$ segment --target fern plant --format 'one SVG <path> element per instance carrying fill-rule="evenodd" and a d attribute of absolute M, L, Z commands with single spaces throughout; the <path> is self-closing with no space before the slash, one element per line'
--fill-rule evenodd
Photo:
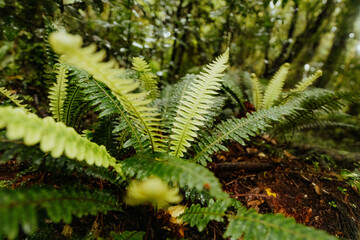
<path fill-rule="evenodd" d="M 89 191 L 82 181 L 76 184 L 79 190 L 70 192 L 66 183 L 58 182 L 59 189 L 44 187 L 20 188 L 15 192 L 8 189 L 0 192 L 0 219 L 6 220 L 11 216 L 9 224 L 0 226 L 0 235 L 16 239 L 20 224 L 25 234 L 32 234 L 37 224 L 36 210 L 46 209 L 48 217 L 55 222 L 62 220 L 69 224 L 72 215 L 79 216 L 109 211 L 121 211 L 123 194 L 128 189 L 127 203 L 134 204 L 150 202 L 156 208 L 162 208 L 181 199 L 176 188 L 180 188 L 189 200 L 202 201 L 203 206 L 191 204 L 181 218 L 202 231 L 211 220 L 229 222 L 224 237 L 238 238 L 244 235 L 246 239 L 275 238 L 293 235 L 298 239 L 331 239 L 326 233 L 308 228 L 284 217 L 272 215 L 263 215 L 247 210 L 223 191 L 219 181 L 212 172 L 205 168 L 213 153 L 226 149 L 226 142 L 232 140 L 244 145 L 254 136 L 272 128 L 276 124 L 284 124 L 300 115 L 317 109 L 338 110 L 342 97 L 351 99 L 353 95 L 326 93 L 319 95 L 299 92 L 312 81 L 305 80 L 291 96 L 277 106 L 273 106 L 279 99 L 284 77 L 289 66 L 284 64 L 263 96 L 258 94 L 257 104 L 263 108 L 240 119 L 234 117 L 222 121 L 215 118 L 220 114 L 225 101 L 220 95 L 222 87 L 235 93 L 240 98 L 239 91 L 232 91 L 235 86 L 224 82 L 222 77 L 229 58 L 229 49 L 196 75 L 188 75 L 177 84 L 165 87 L 161 94 L 148 63 L 138 57 L 133 60 L 133 70 L 119 68 L 113 59 L 104 63 L 105 51 L 96 51 L 96 45 L 82 46 L 82 37 L 62 32 L 54 32 L 49 37 L 49 42 L 61 61 L 54 64 L 57 79 L 50 90 L 50 110 L 54 117 L 39 118 L 36 114 L 8 106 L 0 106 L 0 148 L 3 152 L 2 161 L 16 159 L 53 173 L 55 168 L 68 169 L 61 174 L 70 175 L 74 173 L 92 182 L 96 179 L 106 180 L 110 186 L 104 191 Z M 83 131 L 77 123 L 90 108 L 97 117 L 90 129 Z M 142 232 L 125 232 L 121 234 L 113 233 L 114 240 L 131 237 L 141 238 Z M 169 199 L 155 194 L 158 185 Z M 26 206 L 30 206 L 26 213 L 32 215 L 29 219 L 21 212 Z M 84 201 L 84 206 L 75 207 L 80 201 Z M 23 200 L 29 195 L 34 196 L 28 201 Z M 140 182 L 129 183 L 135 179 Z"/>

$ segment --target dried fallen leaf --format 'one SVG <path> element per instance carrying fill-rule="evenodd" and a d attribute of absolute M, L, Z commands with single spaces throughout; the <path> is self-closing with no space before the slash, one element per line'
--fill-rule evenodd
<path fill-rule="evenodd" d="M 266 188 L 265 190 L 268 196 L 272 196 L 276 198 L 277 197 L 276 193 L 273 193 L 271 189 L 272 188 Z"/>

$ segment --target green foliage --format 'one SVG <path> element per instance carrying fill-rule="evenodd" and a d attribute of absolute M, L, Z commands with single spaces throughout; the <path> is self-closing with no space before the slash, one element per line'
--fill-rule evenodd
<path fill-rule="evenodd" d="M 134 93 L 133 91 L 139 87 L 139 83 L 131 79 L 119 78 L 122 74 L 122 70 L 114 68 L 114 61 L 102 62 L 105 57 L 105 51 L 100 51 L 96 52 L 96 46 L 92 45 L 82 48 L 82 39 L 79 35 L 75 36 L 62 32 L 58 32 L 50 35 L 50 42 L 55 52 L 62 55 L 61 60 L 85 70 L 91 74 L 97 80 L 106 84 L 121 103 L 124 108 L 130 115 L 130 116 L 137 126 L 141 128 L 148 138 L 153 151 L 161 151 L 162 146 L 163 147 L 159 132 L 161 133 L 157 109 L 146 106 L 152 101 L 145 98 L 146 96 L 146 92 Z"/>
<path fill-rule="evenodd" d="M 312 75 L 307 78 L 305 78 L 295 86 L 295 89 L 292 89 L 291 92 L 300 92 L 306 90 L 307 87 L 313 84 L 315 80 L 322 76 L 322 71 L 320 70 L 317 71 Z"/>
<path fill-rule="evenodd" d="M 149 97 L 154 100 L 158 98 L 159 94 L 159 90 L 157 84 L 156 75 L 152 73 L 149 64 L 144 60 L 138 57 L 134 57 L 136 58 L 133 58 L 133 69 L 138 72 L 139 76 L 139 80 L 140 80 L 142 84 L 142 88 L 147 92 L 148 92 Z"/>
<path fill-rule="evenodd" d="M 246 140 L 250 140 L 250 137 L 260 133 L 260 132 L 272 127 L 271 122 L 280 122 L 284 120 L 284 116 L 289 115 L 298 108 L 291 104 L 258 111 L 251 114 L 247 114 L 246 118 L 237 119 L 235 118 L 231 118 L 218 124 L 210 133 L 204 133 L 202 138 L 195 147 L 196 154 L 193 160 L 200 163 L 205 166 L 207 161 L 212 161 L 210 155 L 220 150 L 227 151 L 227 148 L 222 143 L 227 140 L 232 140 L 244 145 Z"/>
<path fill-rule="evenodd" d="M 252 74 L 251 75 L 252 91 L 252 95 L 255 108 L 255 109 L 259 110 L 261 107 L 261 103 L 263 99 L 263 91 L 260 83 L 258 79 L 254 73 Z"/>
<path fill-rule="evenodd" d="M 226 68 L 229 56 L 229 49 L 224 54 L 217 58 L 217 60 L 207 66 L 202 73 L 200 73 L 196 79 L 185 93 L 185 97 L 180 102 L 174 122 L 171 137 L 171 155 L 182 157 L 187 148 L 191 146 L 190 142 L 194 141 L 197 136 L 198 127 L 204 125 L 205 120 L 207 119 L 202 116 L 207 114 L 214 98 L 221 86 L 220 82 L 221 82 L 222 73 Z"/>
<path fill-rule="evenodd" d="M 60 121 L 64 122 L 63 118 L 64 110 L 64 104 L 66 97 L 67 93 L 66 88 L 67 90 L 67 81 L 68 83 L 67 74 L 68 70 L 64 64 L 59 64 L 55 66 L 55 70 L 57 82 L 49 89 L 50 109 L 54 118 L 58 121 Z"/>
<path fill-rule="evenodd" d="M 211 196 L 220 199 L 228 196 L 222 191 L 221 186 L 218 180 L 214 175 L 214 174 L 207 169 L 194 163 L 166 154 L 160 153 L 153 154 L 147 153 L 140 153 L 127 159 L 122 162 L 122 167 L 124 174 L 130 177 L 135 177 L 138 179 L 143 179 L 153 175 L 158 177 L 167 182 L 173 182 L 179 184 L 179 187 L 185 187 L 199 191 L 204 190 L 208 187 Z"/>
<path fill-rule="evenodd" d="M 144 235 L 145 235 L 145 232 L 128 231 L 124 231 L 124 232 L 119 234 L 114 232 L 111 233 L 111 237 L 112 236 L 114 240 L 142 240 Z"/>
<path fill-rule="evenodd" d="M 38 187 L 34 187 L 30 189 L 20 189 L 16 191 L 4 190 L 0 190 L 0 213 L 2 219 L 6 219 L 0 227 L 0 236 L 6 236 L 10 239 L 15 239 L 19 231 L 20 224 L 24 233 L 29 234 L 34 233 L 38 225 L 38 212 L 42 209 L 46 210 L 48 218 L 56 223 L 63 221 L 70 224 L 73 215 L 80 217 L 89 214 L 95 215 L 99 212 L 105 213 L 111 210 L 121 211 L 120 202 L 113 196 L 103 191 L 89 190 L 69 188 L 61 189 Z"/>
<path fill-rule="evenodd" d="M 311 122 L 316 121 L 319 116 L 341 110 L 344 105 L 343 101 L 352 101 L 359 100 L 359 92 L 334 92 L 322 89 L 314 89 L 307 91 L 293 94 L 288 97 L 285 101 L 285 105 L 290 103 L 299 106 L 299 108 L 288 116 L 287 116 L 285 121 L 284 121 L 276 127 L 281 131 L 285 131 L 289 129 L 306 124 L 310 124 Z"/>
<path fill-rule="evenodd" d="M 274 103 L 279 97 L 281 93 L 290 67 L 290 63 L 284 63 L 280 68 L 275 74 L 270 81 L 266 89 L 265 93 L 260 106 L 263 108 L 267 109 L 274 105 Z M 259 94 L 257 94 L 257 97 L 259 97 Z"/>
<path fill-rule="evenodd" d="M 194 204 L 183 213 L 180 217 L 183 221 L 190 223 L 190 226 L 197 226 L 199 231 L 203 231 L 208 223 L 212 220 L 224 222 L 226 218 L 229 222 L 224 237 L 229 237 L 233 239 L 238 239 L 242 237 L 247 240 L 258 239 L 297 239 L 301 240 L 310 239 L 337 239 L 330 236 L 327 233 L 310 228 L 300 224 L 296 224 L 294 220 L 290 218 L 287 218 L 282 215 L 266 214 L 262 215 L 257 213 L 254 209 L 249 210 L 241 206 L 235 206 L 237 213 L 234 215 L 226 212 L 232 206 L 234 206 L 229 199 L 226 200 L 210 201 L 208 207 L 202 207 L 198 204 Z"/>
<path fill-rule="evenodd" d="M 80 161 L 85 160 L 87 164 L 91 165 L 95 163 L 96 165 L 105 167 L 112 166 L 116 168 L 120 172 L 120 168 L 116 163 L 115 159 L 108 154 L 104 146 L 99 146 L 82 137 L 75 132 L 74 129 L 67 127 L 62 123 L 57 123 L 50 117 L 43 119 L 38 118 L 35 114 L 25 112 L 19 108 L 15 109 L 11 107 L 0 107 L 0 128 L 6 128 L 6 137 L 10 140 L 16 140 L 23 139 L 25 145 L 31 146 L 40 143 L 40 149 L 44 152 L 51 152 L 52 157 L 56 158 L 64 154 L 68 157 Z"/>
<path fill-rule="evenodd" d="M 25 111 L 29 111 L 26 107 L 28 106 L 22 103 L 23 101 L 18 99 L 18 97 L 13 94 L 8 90 L 3 87 L 0 87 L 0 93 L 4 95 L 14 103 L 17 107 L 21 108 Z"/>
<path fill-rule="evenodd" d="M 245 208 L 240 208 L 235 216 L 229 216 L 229 224 L 223 237 L 231 237 L 235 239 L 240 238 L 244 232 L 245 239 L 295 239 L 302 240 L 315 239 L 313 240 L 322 239 L 337 239 L 331 236 L 326 233 L 300 224 L 296 224 L 294 219 L 286 217 L 280 214 L 268 214 L 260 215 L 254 210 L 248 210 Z"/>

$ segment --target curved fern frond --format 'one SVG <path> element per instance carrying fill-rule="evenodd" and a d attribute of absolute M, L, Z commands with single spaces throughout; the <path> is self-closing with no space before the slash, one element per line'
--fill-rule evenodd
<path fill-rule="evenodd" d="M 22 109 L 27 112 L 29 112 L 30 111 L 26 108 L 27 106 L 27 105 L 22 103 L 23 101 L 18 99 L 18 97 L 13 94 L 8 90 L 3 87 L 0 87 L 0 93 L 2 93 L 4 95 L 10 100 L 18 107 Z"/>
<path fill-rule="evenodd" d="M 222 191 L 221 185 L 218 180 L 214 175 L 214 174 L 207 169 L 195 163 L 180 159 L 176 157 L 161 153 L 157 153 L 153 154 L 149 153 L 141 153 L 122 161 L 122 168 L 125 174 L 130 177 L 134 177 L 138 179 L 143 179 L 152 176 L 156 176 L 167 182 L 171 182 L 178 183 L 179 187 L 186 187 L 190 189 L 195 189 L 199 191 L 208 189 L 211 196 L 218 199 L 224 198 L 228 195 Z"/>
<path fill-rule="evenodd" d="M 226 219 L 229 221 L 226 232 L 224 234 L 224 238 L 251 240 L 264 239 L 278 239 L 315 240 L 319 239 L 324 240 L 333 240 L 337 238 L 328 235 L 326 232 L 318 230 L 296 223 L 294 219 L 286 217 L 280 214 L 258 214 L 255 210 L 251 209 L 249 210 L 244 207 L 238 206 L 235 208 L 238 210 L 236 215 L 226 213 L 226 211 L 230 205 L 230 199 L 223 200 L 218 200 L 214 202 L 210 202 L 208 207 L 202 207 L 198 204 L 194 204 L 179 217 L 184 221 L 190 223 L 190 226 L 197 226 L 199 231 L 203 231 L 210 220 L 222 222 Z"/>
<path fill-rule="evenodd" d="M 93 143 L 77 134 L 73 128 L 67 127 L 61 122 L 55 122 L 53 118 L 49 117 L 42 119 L 31 113 L 26 113 L 19 108 L 15 109 L 11 107 L 0 107 L 0 128 L 6 128 L 6 137 L 10 140 L 18 140 L 23 139 L 25 145 L 30 146 L 40 143 L 40 149 L 44 152 L 50 152 L 53 158 L 57 158 L 64 154 L 69 158 L 81 161 L 85 160 L 86 164 L 101 166 L 106 168 L 110 166 L 114 167 L 121 174 L 121 167 L 112 156 L 110 156 L 105 147 Z"/>
<path fill-rule="evenodd" d="M 265 214 L 263 215 L 259 214 L 253 209 L 249 210 L 243 207 L 239 209 L 237 215 L 228 215 L 229 224 L 223 237 L 230 237 L 233 239 L 239 239 L 244 233 L 244 240 L 269 239 L 283 239 L 306 240 L 333 240 L 338 239 L 323 231 L 314 229 L 314 228 L 305 226 L 301 224 L 297 224 L 294 219 L 286 217 L 280 214 Z"/>
<path fill-rule="evenodd" d="M 285 105 L 287 106 L 282 106 L 270 108 L 247 114 L 246 118 L 236 119 L 235 117 L 222 122 L 216 126 L 214 130 L 209 133 L 205 133 L 195 148 L 196 154 L 193 161 L 199 162 L 203 165 L 206 165 L 206 161 L 212 161 L 210 155 L 220 150 L 227 151 L 227 148 L 223 145 L 221 143 L 226 140 L 233 140 L 245 146 L 245 140 L 250 140 L 250 137 L 255 135 L 271 127 L 270 123 L 274 121 L 276 122 L 284 119 L 284 116 L 291 114 L 298 107 L 291 105 Z"/>
<path fill-rule="evenodd" d="M 50 110 L 55 120 L 64 122 L 64 104 L 67 94 L 68 70 L 65 65 L 60 63 L 61 64 L 56 64 L 55 69 L 56 77 L 57 81 L 49 90 L 49 94 L 48 98 L 50 99 Z"/>
<path fill-rule="evenodd" d="M 309 123 L 315 119 L 320 115 L 318 114 L 330 113 L 342 109 L 344 105 L 343 101 L 351 101 L 360 100 L 360 96 L 359 92 L 333 92 L 328 90 L 320 89 L 315 89 L 302 92 L 294 93 L 290 99 L 283 105 L 295 105 L 299 106 L 299 108 L 286 117 L 285 121 L 284 121 L 276 127 L 281 131 L 287 130 L 303 124 L 305 123 Z"/>
<path fill-rule="evenodd" d="M 132 62 L 133 66 L 133 69 L 139 73 L 139 80 L 140 80 L 145 91 L 149 93 L 149 97 L 154 100 L 158 98 L 159 96 L 159 90 L 157 84 L 156 75 L 152 73 L 149 65 L 146 61 L 141 58 L 137 57 L 134 57 Z"/>
<path fill-rule="evenodd" d="M 252 94 L 254 105 L 256 110 L 260 110 L 263 98 L 263 91 L 260 83 L 255 73 L 252 73 L 251 76 L 252 90 Z"/>
<path fill-rule="evenodd" d="M 197 132 L 200 126 L 203 126 L 206 119 L 202 116 L 207 114 L 212 104 L 213 99 L 221 87 L 221 77 L 223 76 L 222 72 L 226 69 L 229 56 L 229 49 L 226 52 L 217 58 L 214 62 L 209 64 L 204 68 L 204 72 L 201 72 L 186 92 L 185 97 L 181 100 L 173 126 L 171 137 L 171 150 L 170 154 L 176 156 L 183 157 L 185 152 L 187 151 L 187 148 L 191 146 L 190 142 L 194 141 L 197 136 Z"/>
<path fill-rule="evenodd" d="M 105 55 L 105 51 L 100 51 L 96 52 L 96 45 L 91 45 L 82 48 L 82 38 L 78 35 L 76 36 L 62 32 L 51 33 L 49 38 L 52 48 L 59 54 L 63 54 L 61 58 L 62 60 L 79 68 L 83 69 L 92 75 L 97 80 L 106 84 L 121 103 L 125 110 L 130 114 L 131 118 L 137 127 L 139 127 L 145 133 L 148 138 L 153 151 L 161 151 L 164 146 L 162 143 L 161 135 L 161 125 L 159 115 L 156 108 L 146 106 L 151 103 L 151 99 L 145 99 L 146 95 L 146 92 L 134 93 L 132 92 L 139 87 L 139 83 L 130 79 L 119 78 L 122 74 L 122 70 L 114 68 L 115 61 L 103 62 Z"/>
<path fill-rule="evenodd" d="M 270 108 L 279 97 L 283 88 L 290 66 L 290 64 L 285 62 L 275 74 L 270 81 L 264 94 L 263 100 L 261 104 L 261 108 L 266 108 L 264 109 Z"/>
<path fill-rule="evenodd" d="M 103 191 L 74 189 L 75 188 L 59 189 L 34 187 L 30 189 L 22 189 L 15 191 L 4 190 L 0 191 L 0 218 L 2 223 L 0 226 L 0 236 L 6 236 L 10 239 L 15 239 L 18 234 L 20 224 L 25 234 L 30 234 L 34 233 L 38 225 L 38 216 L 37 212 L 42 209 L 46 210 L 49 219 L 58 224 L 62 220 L 66 223 L 72 222 L 72 216 L 81 217 L 88 214 L 95 215 L 99 212 L 105 213 L 112 210 L 121 211 L 120 202 L 113 196 Z"/>
<path fill-rule="evenodd" d="M 320 69 L 313 74 L 307 78 L 304 79 L 295 86 L 295 89 L 289 90 L 292 92 L 301 92 L 305 90 L 308 87 L 313 84 L 313 82 L 317 79 L 322 76 L 322 72 Z"/>

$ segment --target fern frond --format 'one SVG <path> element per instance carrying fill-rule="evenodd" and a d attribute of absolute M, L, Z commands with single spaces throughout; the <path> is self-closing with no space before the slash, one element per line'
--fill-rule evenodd
<path fill-rule="evenodd" d="M 186 187 L 190 189 L 195 189 L 199 191 L 208 189 L 211 196 L 218 199 L 224 198 L 228 195 L 222 191 L 221 186 L 218 180 L 214 175 L 214 174 L 207 169 L 199 165 L 167 154 L 157 153 L 153 154 L 149 153 L 141 153 L 122 161 L 122 168 L 125 174 L 130 177 L 134 177 L 138 179 L 143 179 L 152 176 L 156 176 L 167 182 L 171 182 L 178 183 L 179 187 Z"/>
<path fill-rule="evenodd" d="M 318 114 L 330 113 L 342 109 L 344 105 L 343 101 L 360 101 L 360 96 L 359 92 L 333 92 L 328 90 L 320 89 L 314 89 L 303 92 L 294 93 L 290 99 L 283 105 L 294 105 L 299 106 L 299 108 L 286 117 L 285 121 L 284 121 L 276 127 L 281 131 L 301 125 L 305 123 L 309 123 L 315 119 L 320 115 Z"/>
<path fill-rule="evenodd" d="M 77 80 L 77 85 L 81 88 L 81 92 L 85 95 L 82 100 L 89 101 L 90 106 L 95 107 L 93 110 L 99 112 L 99 118 L 103 118 L 115 114 L 119 114 L 131 133 L 132 140 L 135 149 L 143 150 L 147 144 L 143 141 L 147 141 L 136 128 L 129 117 L 127 112 L 124 109 L 121 104 L 111 92 L 111 90 L 104 84 L 96 80 L 83 70 L 79 69 L 74 66 L 70 66 L 71 73 Z"/>
<path fill-rule="evenodd" d="M 296 127 L 297 130 L 306 130 L 311 129 L 326 128 L 330 128 L 335 129 L 333 128 L 352 129 L 356 130 L 360 129 L 360 126 L 353 124 L 346 123 L 342 122 L 333 121 L 323 120 L 318 120 L 313 122 L 307 123 L 305 123 Z"/>
<path fill-rule="evenodd" d="M 10 140 L 18 140 L 23 139 L 25 145 L 30 146 L 40 143 L 40 149 L 45 153 L 50 152 L 53 158 L 57 158 L 64 154 L 69 158 L 81 161 L 85 160 L 86 164 L 106 167 L 111 166 L 121 173 L 120 165 L 116 163 L 115 159 L 111 156 L 109 154 L 104 146 L 100 146 L 95 143 L 93 143 L 77 134 L 73 128 L 67 127 L 61 122 L 55 122 L 53 118 L 49 117 L 42 119 L 31 113 L 26 113 L 19 108 L 15 109 L 11 107 L 0 107 L 0 128 L 6 128 L 6 137 Z"/>
<path fill-rule="evenodd" d="M 146 92 L 134 93 L 132 92 L 139 87 L 139 82 L 136 82 L 131 79 L 118 78 L 123 72 L 119 69 L 114 68 L 115 63 L 113 61 L 103 62 L 105 55 L 105 51 L 100 51 L 96 52 L 96 45 L 91 45 L 82 48 L 82 37 L 71 35 L 64 32 L 57 32 L 50 35 L 50 42 L 55 52 L 62 54 L 62 60 L 79 68 L 83 69 L 92 75 L 97 80 L 105 84 L 111 89 L 113 93 L 121 103 L 125 110 L 129 113 L 131 118 L 137 127 L 139 127 L 145 133 L 148 138 L 153 151 L 161 151 L 164 146 L 162 143 L 160 126 L 161 126 L 159 115 L 156 108 L 153 108 L 146 106 L 152 102 L 150 99 L 145 99 Z"/>
<path fill-rule="evenodd" d="M 13 94 L 8 90 L 3 87 L 0 87 L 0 93 L 2 93 L 4 95 L 10 100 L 18 107 L 22 109 L 27 112 L 30 111 L 26 108 L 27 106 L 27 105 L 22 103 L 23 101 L 18 99 L 18 97 Z"/>
<path fill-rule="evenodd" d="M 56 64 L 55 69 L 56 77 L 57 81 L 49 90 L 49 94 L 48 98 L 50 99 L 50 110 L 55 120 L 60 122 L 60 121 L 64 122 L 64 104 L 66 97 L 67 93 L 68 79 L 68 70 L 65 65 L 60 63 L 61 64 Z"/>
<path fill-rule="evenodd" d="M 338 239 L 323 231 L 314 229 L 314 228 L 305 226 L 301 224 L 297 224 L 294 219 L 286 217 L 280 214 L 266 214 L 262 215 L 257 213 L 254 209 L 249 210 L 243 207 L 239 209 L 237 215 L 228 215 L 229 222 L 224 237 L 229 237 L 233 239 L 239 239 L 244 233 L 244 240 L 269 239 L 282 239 L 305 240 L 333 240 Z"/>
<path fill-rule="evenodd" d="M 246 112 L 244 102 L 244 97 L 242 91 L 238 85 L 230 78 L 225 78 L 223 82 L 222 83 L 222 88 L 225 92 L 226 94 L 233 103 L 234 104 L 239 107 L 242 112 Z"/>
<path fill-rule="evenodd" d="M 251 76 L 252 90 L 252 94 L 254 105 L 256 110 L 260 110 L 263 98 L 263 90 L 259 81 L 255 73 L 252 73 Z"/>
<path fill-rule="evenodd" d="M 313 82 L 317 79 L 322 76 L 322 72 L 323 71 L 319 70 L 312 75 L 307 78 L 304 79 L 295 86 L 295 89 L 289 90 L 292 92 L 301 92 L 305 90 L 308 87 L 313 84 Z"/>
<path fill-rule="evenodd" d="M 209 133 L 205 133 L 195 148 L 196 154 L 193 160 L 200 163 L 205 166 L 207 161 L 212 161 L 210 155 L 220 150 L 227 151 L 227 148 L 223 145 L 221 143 L 226 140 L 233 140 L 245 146 L 245 140 L 249 140 L 251 136 L 253 136 L 271 127 L 270 123 L 274 121 L 277 122 L 283 120 L 285 116 L 291 114 L 298 107 L 291 105 L 275 107 L 258 111 L 251 114 L 247 114 L 246 118 L 236 119 L 235 117 L 222 122 L 216 126 L 214 130 Z"/>
<path fill-rule="evenodd" d="M 56 223 L 62 220 L 66 223 L 72 222 L 72 216 L 81 217 L 88 214 L 95 215 L 99 212 L 105 213 L 112 210 L 121 211 L 120 202 L 113 196 L 103 191 L 74 189 L 75 188 L 61 189 L 34 187 L 30 189 L 22 189 L 15 191 L 4 190 L 0 191 L 0 218 L 2 223 L 0 226 L 0 235 L 5 235 L 10 239 L 15 239 L 19 231 L 20 224 L 24 233 L 29 234 L 34 233 L 38 225 L 38 213 L 39 209 L 45 209 L 49 218 Z"/>
<path fill-rule="evenodd" d="M 189 146 L 191 146 L 190 142 L 194 141 L 197 136 L 197 132 L 200 126 L 203 126 L 206 119 L 202 116 L 208 113 L 213 101 L 215 95 L 221 89 L 221 77 L 223 76 L 222 72 L 226 69 L 229 56 L 229 49 L 226 52 L 217 58 L 214 62 L 207 65 L 202 72 L 198 75 L 196 80 L 192 84 L 186 92 L 186 96 L 181 100 L 173 126 L 173 132 L 171 135 L 171 150 L 170 154 L 176 156 L 183 157 Z"/>
<path fill-rule="evenodd" d="M 261 104 L 261 108 L 266 108 L 264 109 L 270 108 L 279 97 L 283 88 L 290 66 L 290 64 L 285 62 L 275 74 L 270 81 L 264 94 L 263 100 Z"/>
<path fill-rule="evenodd" d="M 134 231 L 125 231 L 122 233 L 118 233 L 112 232 L 111 234 L 111 238 L 112 236 L 113 240 L 143 240 L 143 236 L 145 235 L 145 232 L 139 231 L 140 232 Z"/>
<path fill-rule="evenodd" d="M 191 227 L 196 226 L 201 233 L 206 227 L 209 222 L 213 220 L 220 222 L 223 222 L 224 220 L 225 213 L 228 208 L 230 204 L 230 199 L 227 199 L 218 201 L 214 201 L 211 199 L 208 206 L 207 207 L 203 207 L 199 204 L 193 204 L 187 209 L 185 211 L 180 217 L 182 220 L 190 224 Z"/>
<path fill-rule="evenodd" d="M 192 74 L 186 74 L 180 81 L 175 84 L 171 86 L 170 85 L 165 88 L 162 92 L 162 100 L 163 104 L 162 111 L 162 120 L 163 118 L 165 122 L 164 125 L 164 132 L 169 133 L 171 133 L 171 130 L 173 126 L 174 118 L 175 120 L 177 109 L 178 111 L 179 103 L 184 99 L 186 91 L 188 91 L 189 88 L 196 78 L 196 75 Z M 168 146 L 170 143 L 169 141 Z"/>
<path fill-rule="evenodd" d="M 229 222 L 226 231 L 224 234 L 224 238 L 251 240 L 262 239 L 290 239 L 305 240 L 309 239 L 313 240 L 320 239 L 328 240 L 336 238 L 329 235 L 325 232 L 321 231 L 296 223 L 294 219 L 288 218 L 280 214 L 275 215 L 273 214 L 258 214 L 255 210 L 251 209 L 249 210 L 235 202 L 235 209 L 237 209 L 237 214 L 233 215 L 226 212 L 230 206 L 234 206 L 234 200 L 229 199 L 219 200 L 213 202 L 212 199 L 207 207 L 202 207 L 198 204 L 194 204 L 182 214 L 179 218 L 186 222 L 190 223 L 190 226 L 197 226 L 199 231 L 203 231 L 211 219 L 222 223 L 226 218 Z"/>
<path fill-rule="evenodd" d="M 132 62 L 133 66 L 133 69 L 138 72 L 139 76 L 139 80 L 141 81 L 142 87 L 145 91 L 149 93 L 149 97 L 154 100 L 158 98 L 159 96 L 159 90 L 157 84 L 156 75 L 152 73 L 151 74 L 151 69 L 149 65 L 146 61 L 141 58 L 138 57 L 134 57 Z"/>

